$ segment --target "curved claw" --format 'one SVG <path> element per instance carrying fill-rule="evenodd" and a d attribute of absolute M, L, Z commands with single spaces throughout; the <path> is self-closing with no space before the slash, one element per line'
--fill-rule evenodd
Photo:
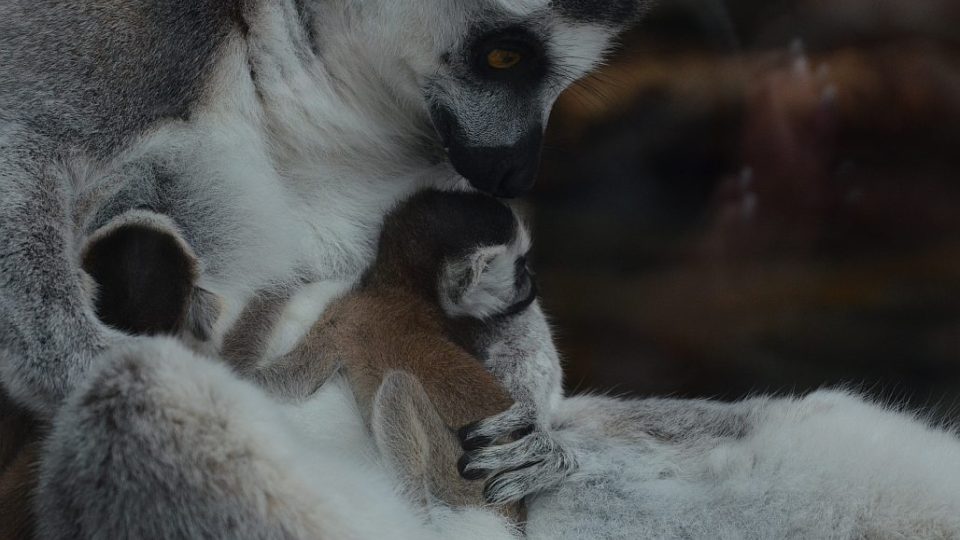
<path fill-rule="evenodd" d="M 536 414 L 532 409 L 520 403 L 515 403 L 511 408 L 497 415 L 466 425 L 459 429 L 457 434 L 463 449 L 468 451 L 489 446 L 499 439 L 510 436 L 516 432 L 521 436 L 525 433 L 533 432 L 536 421 Z M 520 438 L 514 435 L 513 439 Z"/>
<path fill-rule="evenodd" d="M 457 465 L 460 476 L 467 480 L 478 480 L 487 476 L 488 472 L 487 470 L 479 468 L 473 468 L 469 467 L 471 460 L 471 453 L 465 453 L 458 461 Z"/>
<path fill-rule="evenodd" d="M 510 504 L 521 500 L 526 497 L 546 490 L 556 486 L 569 475 L 570 471 L 557 469 L 551 465 L 550 460 L 533 462 L 521 467 L 501 472 L 491 478 L 485 483 L 483 492 L 485 501 L 490 504 L 497 505 Z"/>
<path fill-rule="evenodd" d="M 464 454 L 458 462 L 458 469 L 462 477 L 469 480 L 476 480 L 494 475 L 485 485 L 485 497 L 490 501 L 498 504 L 514 502 L 530 494 L 555 486 L 577 469 L 577 459 L 561 445 L 547 432 L 534 430 L 524 438 L 506 444 L 475 449 Z"/>
<path fill-rule="evenodd" d="M 481 422 L 474 422 L 459 429 L 457 435 L 463 450 L 469 451 L 488 446 L 493 443 L 493 438 L 485 436 L 474 434 Z"/>

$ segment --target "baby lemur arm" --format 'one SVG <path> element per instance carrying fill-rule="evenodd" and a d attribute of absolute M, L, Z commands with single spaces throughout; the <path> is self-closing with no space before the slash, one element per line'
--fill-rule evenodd
<path fill-rule="evenodd" d="M 330 305 L 322 317 L 308 332 L 292 351 L 255 369 L 254 379 L 273 393 L 296 399 L 306 398 L 340 369 L 350 383 L 365 418 L 369 419 L 374 396 L 387 373 L 394 371 L 405 372 L 417 378 L 446 423 L 453 428 L 499 413 L 507 409 L 512 402 L 495 378 L 480 362 L 444 336 L 441 327 L 430 315 L 436 311 L 417 298 L 402 291 L 378 291 L 375 286 L 367 285 L 350 292 Z"/>
<path fill-rule="evenodd" d="M 516 402 L 509 410 L 464 427 L 459 433 L 465 453 L 459 463 L 459 471 L 466 478 L 486 478 L 485 497 L 491 503 L 504 504 L 557 485 L 579 467 L 576 455 L 552 435 L 552 415 L 562 398 L 562 370 L 547 320 L 538 302 L 534 302 L 526 310 L 498 321 L 486 337 L 482 355 L 488 368 L 509 391 Z M 526 434 L 517 440 L 499 445 L 493 443 L 517 431 Z"/>

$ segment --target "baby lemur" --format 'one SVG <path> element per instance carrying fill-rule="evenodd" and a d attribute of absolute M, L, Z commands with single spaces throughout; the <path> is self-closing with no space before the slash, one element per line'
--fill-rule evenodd
<path fill-rule="evenodd" d="M 462 480 L 455 467 L 461 452 L 456 429 L 508 410 L 514 401 L 478 356 L 483 345 L 505 320 L 524 312 L 536 299 L 536 288 L 527 266 L 528 237 L 519 219 L 509 207 L 491 197 L 482 194 L 426 190 L 405 201 L 386 217 L 374 262 L 354 289 L 331 303 L 322 316 L 293 351 L 257 370 L 254 377 L 267 387 L 288 395 L 296 387 L 306 395 L 340 369 L 350 383 L 362 413 L 385 451 L 408 481 L 416 482 L 421 474 L 430 494 L 450 504 L 482 504 L 482 485 Z"/>

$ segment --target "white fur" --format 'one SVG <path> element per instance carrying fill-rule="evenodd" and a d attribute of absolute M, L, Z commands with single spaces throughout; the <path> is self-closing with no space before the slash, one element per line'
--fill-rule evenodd
<path fill-rule="evenodd" d="M 291 351 L 301 340 L 320 317 L 330 303 L 353 287 L 354 282 L 346 280 L 331 280 L 318 282 L 305 286 L 292 297 L 285 306 L 277 323 L 271 331 L 262 359 L 269 361 L 278 358 Z"/>
<path fill-rule="evenodd" d="M 181 503 L 185 516 L 224 511 L 223 503 L 241 520 L 235 533 L 251 537 L 277 537 L 278 518 L 283 528 L 297 538 L 500 539 L 515 539 L 513 529 L 493 512 L 479 509 L 453 510 L 438 506 L 425 513 L 404 499 L 391 472 L 383 466 L 346 384 L 336 378 L 303 405 L 282 405 L 266 397 L 260 389 L 237 379 L 224 365 L 189 352 L 173 340 L 151 338 L 134 347 L 117 348 L 67 404 L 48 442 L 39 495 L 42 537 L 64 537 L 68 534 L 114 537 L 139 531 L 162 537 L 202 534 L 204 525 L 163 514 L 163 510 Z M 155 442 L 152 451 L 162 451 L 162 460 L 143 453 L 142 436 Z M 111 458 L 100 459 L 90 445 L 103 445 Z M 201 478 L 210 491 L 190 491 Z M 70 514 L 83 516 L 77 523 L 63 522 Z M 111 498 L 96 490 L 111 485 Z M 124 489 L 136 490 L 137 495 L 121 496 Z M 140 461 L 143 467 L 125 470 Z M 170 464 L 180 467 L 171 473 Z"/>
<path fill-rule="evenodd" d="M 71 175 L 70 193 L 107 194 L 118 188 L 118 173 L 148 161 L 165 168 L 183 190 L 171 215 L 204 265 L 204 287 L 224 300 L 224 312 L 214 332 L 214 342 L 222 339 L 257 289 L 310 281 L 355 279 L 370 260 L 383 215 L 396 201 L 420 187 L 463 185 L 439 150 L 421 90 L 432 83 L 460 116 L 471 141 L 488 147 L 508 144 L 528 126 L 513 123 L 495 95 L 473 95 L 442 80 L 439 53 L 458 45 L 488 7 L 508 7 L 510 17 L 538 13 L 545 1 L 348 0 L 304 3 L 306 9 L 325 10 L 311 20 L 323 58 L 301 54 L 294 2 L 260 2 L 251 8 L 247 40 L 233 34 L 221 48 L 215 76 L 188 121 L 172 120 L 156 126 L 107 162 L 90 164 L 91 174 Z M 536 303 L 503 340 L 490 346 L 488 365 L 518 401 L 517 407 L 478 426 L 481 434 L 501 435 L 535 421 L 542 429 L 515 448 L 524 456 L 548 447 L 562 450 L 563 460 L 544 461 L 553 469 L 576 462 L 580 469 L 531 499 L 529 533 L 532 538 L 669 537 L 700 538 L 960 538 L 960 443 L 950 434 L 930 430 L 914 420 L 839 394 L 817 394 L 801 400 L 757 401 L 723 407 L 693 402 L 618 401 L 599 398 L 561 399 L 561 372 L 549 329 Z M 164 457 L 217 458 L 227 469 L 241 457 L 253 465 L 232 478 L 239 491 L 218 493 L 222 471 L 190 458 L 178 463 L 185 477 L 207 479 L 202 489 L 175 494 L 218 504 L 221 496 L 249 497 L 250 509 L 288 512 L 299 536 L 335 538 L 511 538 L 510 529 L 495 515 L 479 509 L 457 512 L 438 506 L 423 516 L 399 495 L 396 481 L 378 458 L 348 392 L 336 381 L 300 405 L 280 405 L 218 364 L 165 340 L 143 340 L 118 348 L 122 338 L 104 329 L 94 345 L 111 351 L 58 415 L 43 470 L 42 524 L 68 538 L 80 524 L 70 516 L 82 515 L 94 533 L 108 519 L 129 527 L 151 517 L 176 525 L 181 515 L 150 516 L 153 500 L 140 512 L 67 513 L 63 508 L 124 508 L 135 500 L 96 491 L 101 481 L 111 477 L 135 495 L 153 497 L 150 483 L 135 483 L 140 467 L 123 470 L 124 460 L 91 460 L 82 468 L 69 466 L 106 448 L 118 452 L 126 440 L 126 457 L 160 467 L 169 462 L 149 459 L 155 448 L 114 429 L 85 431 L 86 424 L 103 427 L 92 403 L 132 416 L 131 433 L 174 445 Z M 548 16 L 538 22 L 550 28 L 549 47 L 561 74 L 536 102 L 543 124 L 560 89 L 598 62 L 614 31 Z M 297 301 L 270 342 L 271 350 L 284 350 L 329 297 L 320 286 Z M 506 499 L 554 484 L 553 470 L 516 471 L 501 491 Z M 40 410 L 52 406 L 22 384 L 11 363 L 3 363 L 3 379 L 18 398 Z M 711 433 L 712 421 L 736 418 L 748 427 L 741 438 Z M 720 409 L 703 424 L 687 423 L 696 409 Z M 0 133 L 0 145 L 10 145 L 22 127 L 7 125 Z M 47 386 L 72 388 L 82 377 L 72 374 Z M 8 207 L 24 195 L 4 186 Z M 118 394 L 102 394 L 100 383 L 116 383 Z M 95 362 L 81 354 L 77 374 Z M 666 439 L 656 434 L 672 428 L 679 431 Z M 77 215 L 76 223 L 87 226 L 90 215 Z M 29 175 L 13 169 L 6 174 L 29 179 Z M 143 405 L 124 409 L 125 400 Z"/>

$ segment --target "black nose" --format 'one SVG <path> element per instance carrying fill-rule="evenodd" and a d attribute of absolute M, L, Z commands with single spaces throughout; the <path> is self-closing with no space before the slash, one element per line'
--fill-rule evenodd
<path fill-rule="evenodd" d="M 446 146 L 449 159 L 456 171 L 479 190 L 498 197 L 513 198 L 527 193 L 534 185 L 539 166 L 542 141 L 542 125 L 532 125 L 521 139 L 512 144 L 500 146 L 474 146 L 465 141 L 456 119 L 450 111 L 441 107 L 431 108 L 431 116 L 436 129 Z"/>
<path fill-rule="evenodd" d="M 473 147 L 451 144 L 448 150 L 450 160 L 457 172 L 470 181 L 475 188 L 498 197 L 512 198 L 525 194 L 533 187 L 539 167 L 541 134 L 538 128 L 535 134 L 526 137 L 516 145 L 499 147 Z"/>

